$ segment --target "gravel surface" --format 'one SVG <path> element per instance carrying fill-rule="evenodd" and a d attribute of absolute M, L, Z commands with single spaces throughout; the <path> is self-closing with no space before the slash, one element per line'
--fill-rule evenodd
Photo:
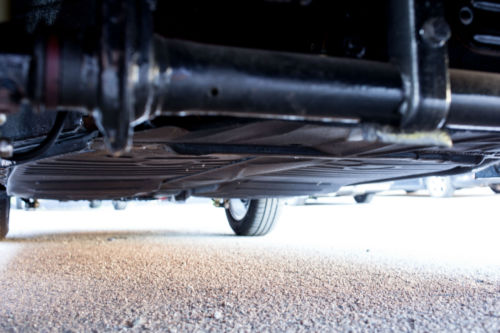
<path fill-rule="evenodd" d="M 165 331 L 177 332 L 188 331 L 354 331 L 477 331 L 500 332 L 500 260 L 495 255 L 483 265 L 458 264 L 447 255 L 446 243 L 434 252 L 440 260 L 436 263 L 426 261 L 425 252 L 413 252 L 413 256 L 396 254 L 412 252 L 399 243 L 392 245 L 362 242 L 357 245 L 357 239 L 345 228 L 344 233 L 353 241 L 333 245 L 326 240 L 320 223 L 328 211 L 339 211 L 359 220 L 395 204 L 413 206 L 416 199 L 425 209 L 426 199 L 380 197 L 368 206 L 343 205 L 311 207 L 288 207 L 273 235 L 256 239 L 232 237 L 225 224 L 222 211 L 199 204 L 176 206 L 133 206 L 120 213 L 105 207 L 98 211 L 81 212 L 63 209 L 51 211 L 13 212 L 13 233 L 0 247 L 1 253 L 10 253 L 10 260 L 0 265 L 0 331 L 15 332 L 44 331 L 48 332 Z M 315 212 L 318 222 L 296 221 L 296 217 L 309 216 Z M 387 233 L 383 223 L 392 223 L 386 218 L 380 221 L 381 235 Z M 170 222 L 158 224 L 168 210 Z M 394 237 L 403 236 L 409 230 L 396 230 Z M 309 242 L 299 242 L 301 232 Z M 336 224 L 332 230 L 342 230 L 342 225 Z M 499 250 L 497 244 L 485 250 Z M 86 215 L 87 225 L 80 221 Z M 479 253 L 483 259 L 489 256 Z"/>

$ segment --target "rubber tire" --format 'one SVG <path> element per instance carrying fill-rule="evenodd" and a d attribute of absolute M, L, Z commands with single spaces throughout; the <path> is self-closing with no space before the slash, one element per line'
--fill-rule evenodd
<path fill-rule="evenodd" d="M 497 194 L 500 194 L 500 184 L 490 184 L 489 186 L 492 191 Z"/>
<path fill-rule="evenodd" d="M 374 193 L 367 193 L 363 194 L 357 195 L 354 196 L 354 200 L 359 204 L 365 204 L 370 203 L 373 199 L 375 195 Z"/>
<path fill-rule="evenodd" d="M 436 178 L 440 178 L 440 181 L 444 183 L 441 184 L 444 186 L 442 190 L 438 192 L 432 190 L 431 186 L 430 185 L 433 180 L 432 179 L 433 177 L 426 178 L 425 181 L 426 188 L 429 193 L 430 197 L 443 198 L 447 198 L 452 197 L 455 190 L 450 177 L 442 176 L 444 177 L 434 177 Z"/>
<path fill-rule="evenodd" d="M 25 206 L 25 202 L 19 197 L 17 197 L 15 198 L 16 202 L 15 208 L 21 210 L 23 210 Z"/>
<path fill-rule="evenodd" d="M 127 203 L 126 201 L 118 200 L 113 200 L 112 203 L 115 210 L 123 210 L 127 207 Z"/>
<path fill-rule="evenodd" d="M 89 208 L 94 209 L 100 208 L 102 205 L 102 201 L 100 200 L 90 200 L 89 203 Z"/>
<path fill-rule="evenodd" d="M 0 240 L 5 238 L 9 230 L 9 225 L 10 205 L 10 198 L 6 193 L 5 191 L 1 191 L 0 196 Z"/>
<path fill-rule="evenodd" d="M 282 205 L 279 199 L 271 198 L 264 199 L 257 199 L 251 200 L 246 215 L 240 220 L 235 219 L 228 208 L 225 209 L 227 218 L 231 228 L 237 236 L 262 236 L 268 234 L 276 224 L 279 217 Z"/>

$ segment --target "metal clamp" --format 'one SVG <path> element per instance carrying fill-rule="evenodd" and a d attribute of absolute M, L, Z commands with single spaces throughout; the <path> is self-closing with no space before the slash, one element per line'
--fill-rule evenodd
<path fill-rule="evenodd" d="M 447 42 L 451 36 L 451 30 L 444 18 L 444 4 L 442 0 L 431 1 L 427 0 L 391 0 L 391 7 L 392 13 L 389 29 L 390 33 L 389 40 L 389 52 L 392 60 L 401 70 L 405 98 L 400 110 L 402 114 L 402 128 L 413 130 L 430 130 L 440 128 L 444 125 L 450 108 L 451 97 L 450 80 L 448 70 L 448 63 Z"/>

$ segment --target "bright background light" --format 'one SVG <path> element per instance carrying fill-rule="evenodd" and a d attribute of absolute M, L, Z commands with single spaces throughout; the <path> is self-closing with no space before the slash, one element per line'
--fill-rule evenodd
<path fill-rule="evenodd" d="M 351 197 L 321 199 L 307 206 L 285 206 L 279 223 L 271 235 L 266 237 L 249 239 L 233 236 L 225 218 L 224 210 L 212 206 L 209 200 L 198 199 L 190 200 L 185 204 L 177 204 L 161 202 L 130 202 L 125 210 L 116 212 L 108 201 L 100 209 L 88 209 L 88 203 L 62 203 L 43 201 L 41 208 L 35 211 L 11 210 L 11 231 L 6 242 L 0 243 L 3 258 L 0 265 L 5 265 L 9 256 L 15 255 L 24 242 L 37 242 L 63 235 L 62 240 L 79 236 L 83 233 L 109 233 L 118 237 L 154 237 L 166 242 L 173 241 L 178 237 L 191 238 L 193 246 L 198 242 L 252 247 L 256 246 L 305 255 L 331 256 L 370 265 L 398 267 L 447 273 L 458 273 L 486 275 L 491 278 L 500 278 L 500 219 L 499 215 L 500 195 L 495 195 L 487 188 L 457 191 L 453 198 L 430 198 L 422 193 L 409 196 L 396 192 L 378 196 L 369 204 L 356 204 Z"/>

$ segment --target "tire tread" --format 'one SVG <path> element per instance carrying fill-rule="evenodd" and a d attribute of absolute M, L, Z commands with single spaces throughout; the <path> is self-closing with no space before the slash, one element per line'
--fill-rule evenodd
<path fill-rule="evenodd" d="M 226 209 L 226 215 L 232 229 L 237 235 L 248 236 L 263 236 L 270 232 L 273 228 L 279 216 L 279 213 L 281 206 L 279 199 L 273 198 L 268 198 L 266 199 L 260 199 L 252 200 L 246 216 L 242 220 L 237 221 L 231 216 L 230 212 Z"/>

